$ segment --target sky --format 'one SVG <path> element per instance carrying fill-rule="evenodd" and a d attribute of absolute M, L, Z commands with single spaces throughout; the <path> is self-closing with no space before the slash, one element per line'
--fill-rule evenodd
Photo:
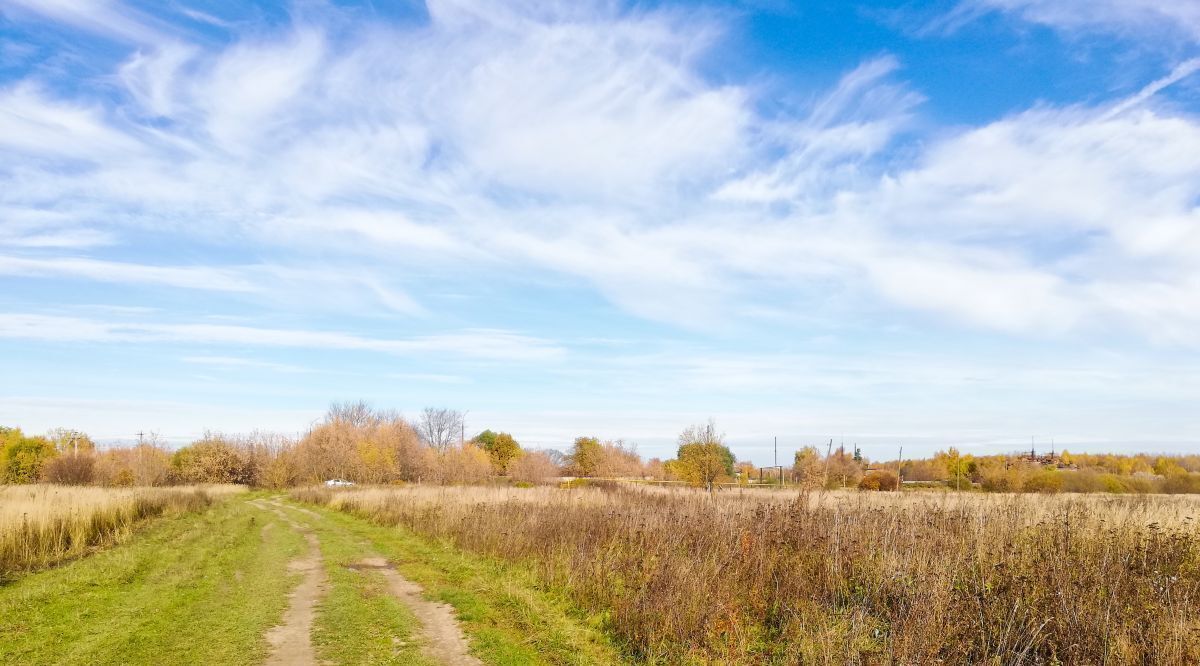
<path fill-rule="evenodd" d="M 644 456 L 670 457 L 681 429 L 712 418 L 739 458 L 765 465 L 803 445 L 846 442 L 874 459 L 927 455 L 948 445 L 979 454 L 1053 445 L 1078 451 L 1195 452 L 1200 442 L 1200 3 L 1175 0 L 1037 0 L 664 2 L 432 0 L 427 2 L 0 0 L 0 422 L 36 432 L 59 426 L 83 429 L 100 441 L 129 443 L 142 431 L 179 445 L 210 430 L 303 432 L 335 401 L 361 400 L 413 416 L 425 405 L 465 410 L 468 430 L 508 430 L 527 447 L 563 449 L 579 434 L 633 442 Z"/>

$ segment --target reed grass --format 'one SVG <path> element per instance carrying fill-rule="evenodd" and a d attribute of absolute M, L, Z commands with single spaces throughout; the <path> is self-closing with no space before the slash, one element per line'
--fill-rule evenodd
<path fill-rule="evenodd" d="M 455 544 L 470 551 L 530 564 L 548 586 L 567 590 L 581 607 L 606 616 L 606 627 L 635 659 L 655 663 L 1007 664 L 1012 663 L 1200 664 L 1200 502 L 1190 497 L 1021 495 L 934 493 L 836 493 L 726 492 L 714 497 L 681 489 L 618 488 L 407 488 L 297 491 L 296 497 Z"/>
<path fill-rule="evenodd" d="M 128 537 L 141 521 L 171 512 L 200 510 L 210 505 L 214 499 L 244 490 L 240 487 L 221 485 L 162 488 L 125 488 L 121 489 L 46 485 L 25 485 L 21 486 L 0 486 L 0 583 L 20 574 L 84 555 L 97 549 L 121 542 Z"/>

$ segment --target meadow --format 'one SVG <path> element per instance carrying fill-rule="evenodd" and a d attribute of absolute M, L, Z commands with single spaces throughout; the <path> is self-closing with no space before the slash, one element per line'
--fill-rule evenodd
<path fill-rule="evenodd" d="M 0 486 L 0 583 L 19 573 L 40 568 L 122 542 L 145 520 L 171 512 L 199 510 L 208 506 L 214 498 L 244 491 L 245 487 L 229 485 L 181 486 L 166 488 L 107 488 L 39 485 Z"/>
<path fill-rule="evenodd" d="M 1200 501 L 1192 496 L 1033 495 L 927 492 L 905 493 L 725 491 L 712 495 L 700 491 L 603 484 L 579 488 L 449 488 L 421 487 L 293 491 L 293 497 L 412 532 L 470 552 L 528 566 L 547 589 L 564 590 L 581 609 L 599 615 L 628 658 L 647 663 L 954 663 L 1183 664 L 1200 662 Z"/>
<path fill-rule="evenodd" d="M 950 448 L 927 459 L 871 462 L 856 447 L 795 450 L 793 465 L 769 475 L 734 456 L 711 421 L 683 429 L 675 458 L 644 460 L 632 445 L 581 435 L 564 451 L 526 450 L 508 433 L 485 430 L 462 442 L 461 414 L 430 409 L 416 422 L 356 403 L 337 405 L 302 437 L 207 435 L 172 452 L 153 443 L 98 451 L 83 434 L 62 429 L 38 436 L 0 427 L 0 475 L 14 486 L 0 486 L 0 663 L 437 663 L 427 604 L 437 604 L 459 654 L 498 664 L 1198 664 L 1200 656 L 1200 455 L 1014 453 L 977 457 Z M 354 487 L 329 489 L 324 479 L 347 479 Z M 279 651 L 301 645 L 307 661 Z M 432 428 L 449 413 L 451 427 Z"/>

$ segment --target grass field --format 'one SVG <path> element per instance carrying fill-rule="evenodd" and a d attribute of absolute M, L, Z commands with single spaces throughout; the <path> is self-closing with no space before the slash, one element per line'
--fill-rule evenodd
<path fill-rule="evenodd" d="M 272 664 L 267 634 L 283 622 L 301 574 L 289 566 L 304 554 L 306 533 L 317 539 L 324 581 L 309 636 L 317 664 L 435 664 L 425 654 L 426 641 L 411 611 L 389 594 L 381 571 L 355 566 L 370 556 L 382 556 L 406 578 L 420 585 L 426 598 L 450 605 L 474 654 L 486 664 L 601 664 L 618 662 L 616 651 L 594 621 L 575 611 L 565 597 L 539 589 L 527 570 L 485 557 L 472 556 L 394 528 L 384 527 L 328 509 L 300 507 L 260 492 L 222 497 L 203 510 L 171 513 L 149 524 L 122 543 L 53 569 L 22 575 L 0 586 L 0 664 Z"/>
<path fill-rule="evenodd" d="M 619 641 L 625 654 L 639 661 L 678 663 L 1200 663 L 1200 505 L 1194 497 L 1001 495 L 938 493 L 723 493 L 714 498 L 695 491 L 621 487 L 606 489 L 367 489 L 336 492 L 300 491 L 296 496 L 387 525 L 395 525 L 473 552 L 529 565 L 548 586 L 568 592 L 576 604 L 605 616 L 605 629 Z"/>
<path fill-rule="evenodd" d="M 128 537 L 136 526 L 146 519 L 177 511 L 193 511 L 205 508 L 213 499 L 244 491 L 240 486 L 214 485 L 190 487 L 113 489 L 43 485 L 0 486 L 0 582 L 19 572 L 43 567 L 65 559 L 84 555 L 95 549 L 118 543 Z"/>
<path fill-rule="evenodd" d="M 702 492 L 616 486 L 601 488 L 369 488 L 330 492 L 318 488 L 284 495 L 216 489 L 201 503 L 141 517 L 126 533 L 34 571 L 14 570 L 0 587 L 0 663 L 27 664 L 713 664 L 927 664 L 1192 664 L 1200 661 L 1200 547 L 1196 525 L 1200 502 L 1189 497 L 1021 496 L 939 493 L 868 493 Z M 7 526 L 39 523 L 127 506 L 145 491 L 64 491 L 45 487 L 27 489 L 20 521 L 6 504 Z M 441 613 L 460 643 L 438 641 L 429 612 Z M 416 597 L 397 593 L 398 581 L 415 589 Z"/>

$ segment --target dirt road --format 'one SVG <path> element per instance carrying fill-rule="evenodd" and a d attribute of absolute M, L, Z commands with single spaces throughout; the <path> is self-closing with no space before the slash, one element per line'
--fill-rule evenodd
<path fill-rule="evenodd" d="M 308 545 L 308 551 L 288 565 L 291 570 L 304 573 L 301 581 L 289 596 L 289 604 L 280 625 L 271 628 L 264 636 L 272 649 L 266 666 L 316 666 L 320 664 L 314 651 L 312 635 L 317 606 L 329 588 L 319 538 L 312 528 L 301 520 L 301 515 L 311 520 L 322 520 L 320 514 L 303 508 L 288 505 L 276 499 L 251 501 L 257 508 L 274 513 L 293 529 L 302 534 Z M 371 554 L 348 567 L 361 571 L 376 571 L 385 578 L 389 592 L 409 609 L 420 623 L 421 633 L 415 638 L 421 643 L 421 653 L 432 662 L 446 666 L 482 666 L 482 662 L 469 653 L 469 644 L 450 606 L 425 599 L 421 587 L 405 578 L 382 556 Z"/>

